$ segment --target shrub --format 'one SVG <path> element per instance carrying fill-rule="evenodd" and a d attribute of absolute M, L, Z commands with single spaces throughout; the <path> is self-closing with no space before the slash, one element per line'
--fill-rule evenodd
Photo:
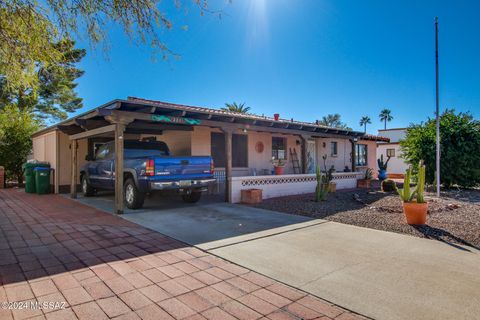
<path fill-rule="evenodd" d="M 454 110 L 447 110 L 440 116 L 441 156 L 441 181 L 444 186 L 449 187 L 453 185 L 458 185 L 462 187 L 471 187 L 480 185 L 480 136 L 480 121 L 474 119 L 470 113 L 460 113 L 456 114 Z M 427 122 L 416 125 L 411 125 L 407 130 L 405 139 L 400 142 L 402 154 L 402 157 L 417 170 L 419 161 L 423 159 L 426 167 L 426 182 L 430 184 L 434 183 L 435 175 L 436 144 L 435 139 L 435 119 L 429 119 Z"/>
<path fill-rule="evenodd" d="M 387 179 L 387 180 L 382 181 L 381 188 L 383 192 L 394 192 L 396 189 L 396 183 L 392 180 Z"/>
<path fill-rule="evenodd" d="M 17 179 L 20 186 L 23 182 L 23 171 L 22 167 L 32 149 L 32 141 L 31 136 L 39 127 L 39 123 L 32 114 L 27 111 L 20 110 L 14 105 L 9 105 L 0 110 L 0 165 L 5 167 L 8 179 Z"/>

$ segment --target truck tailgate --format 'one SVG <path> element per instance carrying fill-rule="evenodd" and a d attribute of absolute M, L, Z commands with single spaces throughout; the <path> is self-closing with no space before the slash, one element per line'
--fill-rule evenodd
<path fill-rule="evenodd" d="M 183 157 L 158 157 L 154 158 L 155 169 L 155 179 L 162 179 L 163 176 L 165 179 L 174 180 L 204 178 L 212 176 L 211 169 L 211 157 L 207 156 L 187 156 Z"/>

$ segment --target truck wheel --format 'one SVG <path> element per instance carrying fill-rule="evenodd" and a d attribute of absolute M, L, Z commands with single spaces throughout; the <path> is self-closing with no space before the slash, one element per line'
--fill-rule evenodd
<path fill-rule="evenodd" d="M 189 203 L 195 203 L 199 201 L 201 197 L 202 193 L 199 191 L 194 190 L 190 190 L 182 194 L 182 198 L 184 202 Z"/>
<path fill-rule="evenodd" d="M 144 194 L 138 190 L 137 186 L 136 186 L 134 181 L 130 178 L 129 178 L 125 181 L 124 186 L 124 200 L 127 207 L 127 208 L 132 209 L 138 209 L 142 207 L 144 202 Z"/>
<path fill-rule="evenodd" d="M 85 174 L 84 174 L 81 179 L 81 182 L 82 192 L 85 197 L 89 197 L 94 195 L 95 191 L 95 190 L 90 184 Z"/>

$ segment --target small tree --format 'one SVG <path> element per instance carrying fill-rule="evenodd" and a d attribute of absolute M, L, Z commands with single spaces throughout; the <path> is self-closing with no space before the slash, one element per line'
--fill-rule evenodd
<path fill-rule="evenodd" d="M 325 116 L 323 116 L 321 120 L 317 120 L 318 125 L 323 125 L 328 127 L 348 130 L 352 130 L 347 124 L 341 121 L 341 115 L 337 113 L 338 114 L 329 114 Z"/>
<path fill-rule="evenodd" d="M 35 116 L 30 112 L 20 110 L 16 105 L 8 105 L 0 111 L 0 165 L 5 167 L 8 179 L 16 178 L 20 186 L 23 182 L 23 172 L 22 165 L 26 162 L 27 158 L 31 151 L 32 147 L 32 141 L 31 136 L 39 127 L 39 123 Z"/>
<path fill-rule="evenodd" d="M 241 113 L 247 114 L 250 110 L 250 107 L 246 106 L 245 103 L 240 103 L 238 104 L 235 102 L 231 103 L 225 103 L 225 107 L 221 108 L 221 110 L 226 111 Z"/>
<path fill-rule="evenodd" d="M 455 184 L 464 187 L 471 187 L 480 185 L 480 121 L 474 119 L 470 113 L 460 113 L 456 114 L 453 110 L 447 110 L 440 116 L 441 160 L 441 181 L 444 186 L 449 187 Z M 426 182 L 430 184 L 434 183 L 435 175 L 436 145 L 435 138 L 435 119 L 428 119 L 427 123 L 422 123 L 418 125 L 411 125 L 407 130 L 405 139 L 400 142 L 401 149 L 404 159 L 413 166 L 417 166 L 420 160 L 425 160 L 426 172 Z"/>

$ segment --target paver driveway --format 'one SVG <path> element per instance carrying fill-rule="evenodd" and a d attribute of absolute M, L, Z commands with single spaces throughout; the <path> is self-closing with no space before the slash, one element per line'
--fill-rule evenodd
<path fill-rule="evenodd" d="M 271 279 L 158 233 L 95 209 L 56 195 L 39 196 L 26 194 L 18 190 L 0 190 L 0 301 L 0 319 L 107 319 L 283 319 L 358 319 L 363 318 L 317 298 L 282 284 Z M 53 303 L 52 308 L 40 309 L 44 302 Z"/>

